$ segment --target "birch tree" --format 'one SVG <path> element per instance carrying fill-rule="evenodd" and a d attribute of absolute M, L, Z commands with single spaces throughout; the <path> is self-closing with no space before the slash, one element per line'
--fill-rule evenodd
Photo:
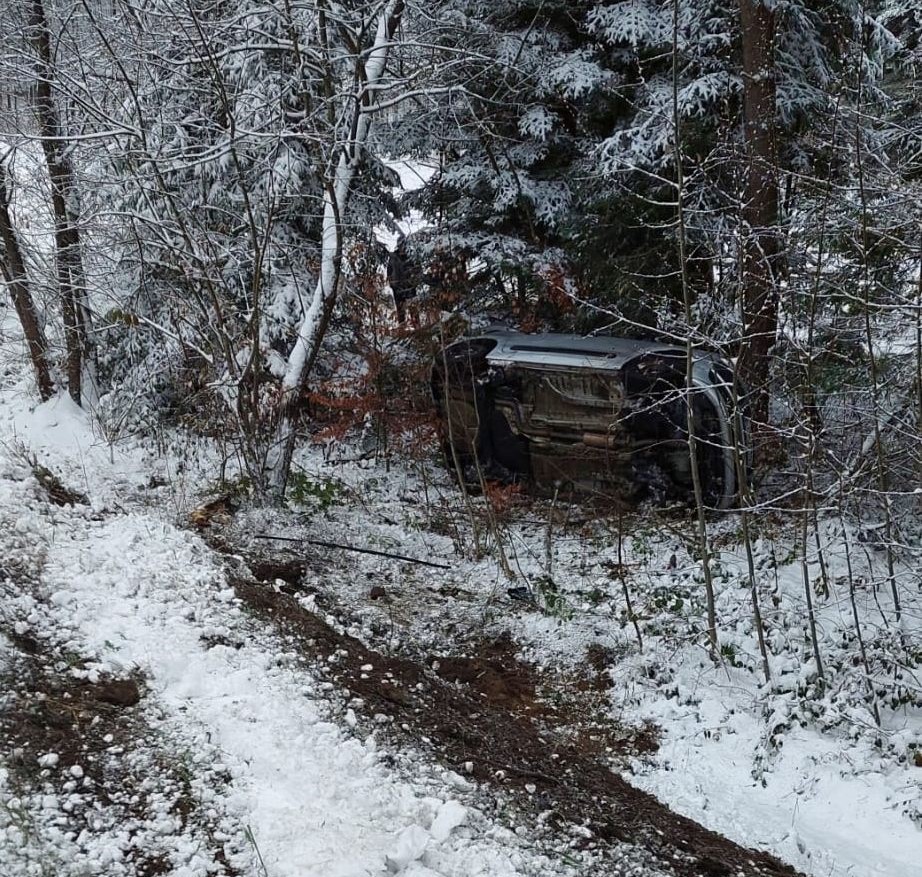
<path fill-rule="evenodd" d="M 270 489 L 276 497 L 284 494 L 296 438 L 292 409 L 310 374 L 339 291 L 342 273 L 344 226 L 355 177 L 363 160 L 378 95 L 381 91 L 391 47 L 405 9 L 405 0 L 388 0 L 373 17 L 374 29 L 364 22 L 362 30 L 353 32 L 354 46 L 352 88 L 344 94 L 338 119 L 332 133 L 335 139 L 329 151 L 324 174 L 320 266 L 312 296 L 298 328 L 295 343 L 288 357 L 281 385 L 275 443 L 268 467 Z M 321 46 L 330 46 L 329 28 L 334 25 L 325 9 L 320 11 L 318 26 Z M 366 44 L 365 29 L 374 35 Z"/>
<path fill-rule="evenodd" d="M 221 399 L 232 423 L 247 475 L 257 493 L 282 497 L 294 448 L 301 403 L 341 287 L 343 248 L 355 216 L 351 197 L 357 186 L 367 189 L 363 208 L 374 202 L 378 162 L 368 143 L 379 99 L 389 93 L 388 66 L 405 8 L 403 0 L 339 4 L 271 2 L 257 6 L 244 1 L 221 6 L 189 0 L 182 4 L 155 2 L 141 10 L 129 6 L 117 29 L 85 4 L 124 98 L 117 112 L 95 107 L 97 125 L 111 132 L 106 156 L 112 171 L 99 200 L 123 228 L 124 263 L 140 279 L 127 316 L 131 325 L 156 334 L 200 390 Z"/>

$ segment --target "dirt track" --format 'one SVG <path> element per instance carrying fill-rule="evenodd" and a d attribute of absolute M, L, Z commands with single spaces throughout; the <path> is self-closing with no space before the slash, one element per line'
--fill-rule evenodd
<path fill-rule="evenodd" d="M 608 767 L 596 735 L 574 733 L 571 714 L 565 723 L 537 692 L 533 669 L 515 660 L 514 645 L 505 639 L 484 644 L 475 657 L 431 656 L 427 662 L 386 656 L 332 627 L 318 615 L 304 608 L 295 596 L 281 592 L 259 579 L 296 581 L 300 575 L 263 557 L 250 563 L 250 575 L 234 574 L 233 583 L 237 594 L 255 616 L 267 621 L 292 642 L 312 669 L 362 701 L 366 717 L 387 716 L 397 741 L 417 746 L 427 743 L 447 768 L 470 775 L 513 801 L 522 812 L 562 827 L 582 826 L 588 844 L 600 849 L 624 842 L 647 851 L 656 870 L 684 877 L 795 877 L 799 872 L 769 854 L 747 849 L 677 814 L 650 795 L 630 785 Z M 655 749 L 655 734 L 627 735 L 634 752 Z"/>
<path fill-rule="evenodd" d="M 30 637 L 6 632 L 10 640 L 7 672 L 0 677 L 0 688 L 6 696 L 0 712 L 0 750 L 11 755 L 7 761 L 13 786 L 21 794 L 50 793 L 68 804 L 58 817 L 74 834 L 88 837 L 108 828 L 124 836 L 125 862 L 138 877 L 161 877 L 174 871 L 168 853 L 158 845 L 160 838 L 149 830 L 149 823 L 172 817 L 201 844 L 201 854 L 210 857 L 215 877 L 236 877 L 240 873 L 228 863 L 222 843 L 215 840 L 215 826 L 191 787 L 180 758 L 168 748 L 161 748 L 162 735 L 148 726 L 136 705 L 144 698 L 144 680 L 138 675 L 121 679 L 105 677 L 93 683 L 60 669 L 73 665 L 73 658 Z M 52 860 L 36 864 L 42 874 L 55 872 Z M 54 753 L 54 770 L 45 769 L 46 753 Z M 28 850 L 23 850 L 24 861 L 28 862 Z"/>

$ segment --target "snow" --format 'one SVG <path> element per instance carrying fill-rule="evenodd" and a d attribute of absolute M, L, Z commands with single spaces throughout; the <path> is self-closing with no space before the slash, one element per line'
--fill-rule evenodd
<path fill-rule="evenodd" d="M 431 163 L 409 159 L 393 159 L 384 161 L 386 166 L 398 174 L 400 185 L 393 193 L 398 198 L 402 192 L 411 192 L 419 189 L 431 179 L 439 168 L 434 158 Z M 390 252 L 396 250 L 401 238 L 409 236 L 426 227 L 428 223 L 421 211 L 417 209 L 410 209 L 405 216 L 392 222 L 395 228 L 381 224 L 375 227 L 375 237 Z"/>
<path fill-rule="evenodd" d="M 85 506 L 59 509 L 37 499 L 34 486 L 0 448 L 0 507 L 17 538 L 3 537 L 4 549 L 22 551 L 25 544 L 44 561 L 37 593 L 3 604 L 0 622 L 18 622 L 39 639 L 66 642 L 70 650 L 94 658 L 93 674 L 140 669 L 148 679 L 147 710 L 161 727 L 186 742 L 199 766 L 228 772 L 232 782 L 212 803 L 240 833 L 244 825 L 269 875 L 335 877 L 389 872 L 413 875 L 509 875 L 547 870 L 540 856 L 522 852 L 513 838 L 456 797 L 473 786 L 425 761 L 407 755 L 406 775 L 384 764 L 375 734 L 362 740 L 333 720 L 321 685 L 280 642 L 255 630 L 226 583 L 220 564 L 196 536 L 175 526 L 161 511 L 139 507 L 99 516 Z M 141 463 L 120 452 L 113 466 L 84 413 L 60 397 L 28 413 L 6 396 L 4 436 L 15 435 L 71 473 L 84 470 L 88 487 L 103 490 L 117 485 Z M 0 767 L 0 814 L 29 806 L 49 861 L 70 862 L 61 874 L 106 874 L 125 844 L 111 835 L 75 838 L 42 820 L 39 798 L 21 801 L 6 784 L 8 774 Z M 7 877 L 26 876 L 32 856 L 16 853 L 23 835 L 0 815 L 0 871 Z M 203 874 L 204 863 L 188 850 L 175 875 Z M 41 766 L 53 770 L 58 757 L 52 752 L 42 756 Z M 60 802 L 51 801 L 49 812 L 56 815 Z M 152 831 L 173 831 L 166 822 Z"/>
<path fill-rule="evenodd" d="M 444 842 L 455 829 L 465 824 L 467 820 L 467 810 L 456 801 L 448 800 L 440 807 L 430 829 L 432 837 L 438 842 Z"/>
<path fill-rule="evenodd" d="M 687 645 L 668 655 L 648 639 L 646 658 L 636 655 L 612 667 L 612 716 L 649 720 L 662 730 L 661 746 L 653 760 L 635 760 L 625 778 L 669 804 L 673 809 L 742 844 L 770 850 L 805 873 L 825 877 L 907 877 L 918 874 L 922 837 L 917 813 L 922 781 L 918 768 L 897 763 L 903 741 L 921 739 L 920 711 L 908 706 L 888 714 L 879 730 L 869 716 L 854 709 L 848 721 L 841 721 L 842 706 L 830 706 L 815 726 L 792 719 L 787 706 L 797 700 L 788 693 L 791 677 L 810 678 L 795 645 L 786 660 L 773 656 L 774 688 L 762 685 L 755 673 L 725 665 L 715 668 L 698 645 Z M 620 647 L 633 633 L 622 625 L 620 634 L 609 629 L 599 636 L 599 612 L 595 610 L 564 625 L 553 619 L 522 619 L 519 639 L 533 642 L 529 653 L 573 661 L 592 641 Z M 822 650 L 832 652 L 840 635 L 853 624 L 841 579 L 845 564 L 841 537 L 832 528 L 822 533 L 830 577 L 839 587 L 817 608 Z M 631 584 L 634 589 L 657 588 L 657 581 L 670 580 L 674 589 L 682 580 L 665 560 L 672 548 L 668 537 L 643 534 L 637 545 L 626 547 L 628 564 L 649 570 L 647 579 L 639 575 Z M 738 658 L 751 646 L 746 592 L 717 584 L 721 642 L 738 648 Z M 803 625 L 799 559 L 779 567 L 775 584 L 779 608 L 786 605 Z M 728 584 L 744 576 L 745 561 L 741 550 L 717 552 L 716 568 Z M 866 637 L 878 622 L 870 595 L 857 595 Z M 640 666 L 666 675 L 669 683 L 661 687 L 644 680 Z M 777 746 L 768 743 L 773 727 L 782 722 L 790 726 L 778 735 Z M 891 611 L 885 593 L 878 596 L 877 613 Z M 906 569 L 906 584 L 916 579 L 914 571 Z M 883 749 L 874 746 L 874 737 L 884 737 Z M 732 630 L 735 606 L 738 632 Z"/>
<path fill-rule="evenodd" d="M 91 525 L 74 540 L 59 539 L 49 554 L 46 580 L 57 606 L 76 624 L 91 649 L 124 667 L 140 667 L 150 674 L 159 703 L 174 715 L 188 714 L 206 729 L 236 781 L 231 803 L 246 815 L 267 867 L 274 874 L 346 875 L 378 870 L 394 842 L 395 828 L 409 822 L 400 832 L 426 832 L 416 821 L 430 821 L 429 803 L 411 785 L 393 781 L 381 766 L 374 737 L 364 742 L 345 736 L 309 696 L 318 683 L 287 664 L 294 659 L 256 645 L 204 647 L 202 637 L 228 631 L 239 636 L 242 614 L 200 545 L 188 535 L 155 519 L 139 515 L 109 524 Z M 500 858 L 489 857 L 497 873 L 513 873 Z"/>
<path fill-rule="evenodd" d="M 660 769 L 630 777 L 631 781 L 669 803 L 674 809 L 741 843 L 767 847 L 807 874 L 873 877 L 908 877 L 918 873 L 918 855 L 922 845 L 922 831 L 908 819 L 899 815 L 899 785 L 913 780 L 900 772 L 888 771 L 870 746 L 857 747 L 809 729 L 793 728 L 785 735 L 783 750 L 762 782 L 754 778 L 752 753 L 758 749 L 763 725 L 740 702 L 739 691 L 709 689 L 693 711 L 666 702 L 646 713 L 667 731 L 658 758 Z"/>
<path fill-rule="evenodd" d="M 413 751 L 390 761 L 386 726 L 365 737 L 355 711 L 279 640 L 247 616 L 227 582 L 221 562 L 198 537 L 174 523 L 202 479 L 190 457 L 180 478 L 176 456 L 157 456 L 139 442 L 107 443 L 91 417 L 62 395 L 33 408 L 24 379 L 8 378 L 0 393 L 0 553 L 41 574 L 35 587 L 0 598 L 0 675 L 11 647 L 2 631 L 30 635 L 83 656 L 86 678 L 141 670 L 149 686 L 140 708 L 174 755 L 191 752 L 197 786 L 207 796 L 236 862 L 252 866 L 257 851 L 273 877 L 364 874 L 445 875 L 569 873 L 569 865 L 551 861 L 483 812 L 483 789 Z M 561 533 L 555 537 L 553 575 L 560 588 L 562 611 L 543 612 L 504 600 L 507 583 L 492 559 L 457 554 L 454 538 L 423 524 L 445 506 L 425 507 L 418 473 L 392 462 L 390 472 L 370 461 L 345 466 L 306 448 L 298 462 L 303 471 L 342 481 L 337 503 L 311 514 L 312 536 L 340 538 L 347 527 L 354 540 L 417 557 L 451 558 L 451 570 L 438 572 L 352 555 L 311 584 L 342 601 L 356 621 L 348 632 L 371 641 L 378 622 L 395 648 L 408 641 L 443 649 L 458 631 L 510 629 L 527 657 L 539 665 L 581 664 L 588 644 L 603 643 L 623 656 L 612 665 L 611 713 L 622 722 L 654 721 L 662 731 L 660 752 L 623 767 L 629 780 L 700 823 L 745 844 L 770 850 L 813 877 L 916 877 L 922 832 L 905 813 L 920 805 L 919 769 L 895 763 L 892 753 L 922 740 L 922 719 L 911 709 L 889 713 L 883 730 L 891 750 L 876 749 L 857 718 L 826 729 L 790 719 L 784 688 L 766 689 L 749 670 L 712 666 L 694 641 L 674 650 L 649 635 L 639 655 L 600 565 L 615 549 Z M 114 824 L 78 837 L 60 827 L 82 792 L 38 789 L 25 795 L 12 784 L 5 753 L 0 753 L 0 875 L 25 877 L 37 861 L 60 863 L 59 875 L 124 874 L 131 839 Z M 635 531 L 625 547 L 635 598 L 649 609 L 657 594 L 684 595 L 689 620 L 698 599 L 692 561 L 667 533 Z M 721 636 L 744 660 L 751 644 L 738 550 L 718 552 Z M 194 836 L 179 834 L 162 801 L 136 837 L 157 840 L 183 876 L 206 873 Z M 505 524 L 513 565 L 527 584 L 545 573 L 545 525 Z M 90 505 L 59 508 L 45 502 L 18 449 L 22 446 L 90 497 Z M 849 611 L 840 594 L 822 602 L 820 624 L 830 651 Z M 777 595 L 796 618 L 800 570 L 797 560 L 777 567 Z M 793 649 L 773 658 L 777 682 L 808 676 Z M 83 783 L 78 773 L 59 776 L 58 752 L 48 751 L 38 766 L 62 783 Z M 292 524 L 262 512 L 241 524 L 259 531 Z M 369 577 L 386 585 L 389 605 L 366 601 Z M 777 747 L 766 742 L 773 715 L 790 724 Z M 833 531 L 825 534 L 832 578 L 842 571 Z M 863 592 L 862 617 L 869 625 L 877 611 L 871 595 Z M 169 476 L 170 486 L 148 489 L 153 476 Z"/>
<path fill-rule="evenodd" d="M 319 344 L 325 313 L 338 292 L 338 257 L 342 243 L 342 217 L 346 216 L 354 177 L 361 163 L 364 148 L 372 123 L 372 113 L 361 111 L 363 99 L 379 85 L 385 76 L 385 69 L 393 35 L 405 7 L 394 0 L 389 0 L 379 12 L 375 37 L 362 63 L 362 76 L 355 79 L 363 84 L 357 93 L 348 95 L 346 103 L 351 104 L 342 134 L 348 133 L 348 147 L 341 147 L 331 186 L 324 189 L 321 258 L 319 274 L 310 303 L 299 325 L 295 342 L 288 357 L 282 381 L 283 393 L 290 394 L 300 386 L 303 372 Z M 279 435 L 283 442 L 294 426 L 285 419 Z"/>
<path fill-rule="evenodd" d="M 592 10 L 588 16 L 589 30 L 603 36 L 612 43 L 625 43 L 634 47 L 642 46 L 652 48 L 660 48 L 668 43 L 671 36 L 669 24 L 655 4 L 641 0 L 628 0 L 605 7 L 599 7 Z"/>
<path fill-rule="evenodd" d="M 311 519 L 311 535 L 331 539 L 348 527 L 356 544 L 371 544 L 414 556 L 452 560 L 449 573 L 394 567 L 373 558 L 345 558 L 340 569 L 310 582 L 338 600 L 355 620 L 350 633 L 373 642 L 381 629 L 389 648 L 402 649 L 407 643 L 435 651 L 456 639 L 509 629 L 529 660 L 544 666 L 584 664 L 587 646 L 595 643 L 613 649 L 611 716 L 622 723 L 654 722 L 662 731 L 659 753 L 633 762 L 625 777 L 688 816 L 746 845 L 769 850 L 815 877 L 907 877 L 917 874 L 922 838 L 917 813 L 921 787 L 918 770 L 900 761 L 899 752 L 922 736 L 922 717 L 911 706 L 887 712 L 881 731 L 846 698 L 816 701 L 819 716 L 798 718 L 796 685 L 812 683 L 809 653 L 804 650 L 801 565 L 788 543 L 754 545 L 765 613 L 775 634 L 774 687 L 764 687 L 759 677 L 742 548 L 734 542 L 732 517 L 711 534 L 727 547 L 715 554 L 721 641 L 748 667 L 714 666 L 690 633 L 704 600 L 697 565 L 671 530 L 633 526 L 623 548 L 634 599 L 650 627 L 667 621 L 676 627 L 672 640 L 648 634 L 639 655 L 617 586 L 613 587 L 605 563 L 617 559 L 616 538 L 554 533 L 552 575 L 559 588 L 559 608 L 542 613 L 503 598 L 508 587 L 530 590 L 541 600 L 538 583 L 548 575 L 541 507 L 523 512 L 523 517 L 539 515 L 538 524 L 503 521 L 504 542 L 518 581 L 506 581 L 493 558 L 475 559 L 424 522 L 438 514 L 444 495 L 422 502 L 423 487 L 413 472 L 392 462 L 390 476 L 372 463 L 348 467 L 306 451 L 298 462 L 307 473 L 335 472 L 361 504 L 334 505 Z M 845 663 L 837 670 L 826 668 L 836 686 L 847 687 L 851 653 L 836 651 L 852 624 L 846 590 L 840 582 L 818 605 L 822 648 Z M 862 587 L 857 596 L 866 636 L 881 632 L 880 613 L 891 613 L 886 592 Z M 843 541 L 836 525 L 821 532 L 832 583 L 844 573 Z M 387 587 L 388 607 L 367 602 L 368 581 Z M 298 534 L 291 521 L 261 518 L 258 526 Z M 787 727 L 772 744 L 769 731 L 782 722 Z M 918 575 L 905 569 L 907 590 Z M 767 563 L 775 550 L 780 559 L 775 567 Z M 819 573 L 811 558 L 811 578 Z"/>

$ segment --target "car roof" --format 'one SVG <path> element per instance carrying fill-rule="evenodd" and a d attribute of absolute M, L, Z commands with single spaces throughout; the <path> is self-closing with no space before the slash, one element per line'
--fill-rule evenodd
<path fill-rule="evenodd" d="M 634 339 L 598 336 L 586 337 L 577 335 L 552 333 L 530 334 L 503 329 L 499 330 L 489 330 L 478 337 L 495 341 L 496 345 L 487 355 L 488 362 L 499 365 L 512 363 L 539 366 L 575 366 L 597 370 L 619 370 L 630 360 L 639 355 L 654 352 L 685 356 L 684 347 Z"/>

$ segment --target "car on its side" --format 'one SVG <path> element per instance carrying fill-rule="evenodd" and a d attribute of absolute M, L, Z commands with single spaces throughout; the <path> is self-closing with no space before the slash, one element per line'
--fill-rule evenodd
<path fill-rule="evenodd" d="M 747 470 L 749 425 L 744 411 L 734 404 L 734 376 L 732 363 L 716 351 L 693 351 L 691 390 L 687 390 L 687 350 L 681 346 L 622 338 L 522 333 L 503 329 L 463 338 L 443 348 L 432 363 L 432 393 L 439 415 L 444 448 L 449 463 L 465 481 L 523 482 L 544 491 L 568 489 L 617 501 L 692 499 L 694 494 L 688 427 L 688 401 L 693 414 L 693 434 L 703 499 L 711 507 L 725 509 L 735 504 L 739 493 L 738 472 Z"/>

